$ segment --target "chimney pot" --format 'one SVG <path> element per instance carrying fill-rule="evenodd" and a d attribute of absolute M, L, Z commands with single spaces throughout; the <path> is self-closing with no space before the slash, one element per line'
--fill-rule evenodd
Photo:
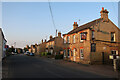
<path fill-rule="evenodd" d="M 104 7 L 102 7 L 102 10 L 104 10 Z"/>

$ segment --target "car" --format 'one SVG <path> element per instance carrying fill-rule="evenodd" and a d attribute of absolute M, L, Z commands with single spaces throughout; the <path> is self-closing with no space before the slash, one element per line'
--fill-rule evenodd
<path fill-rule="evenodd" d="M 30 53 L 29 56 L 34 56 L 34 53 Z"/>
<path fill-rule="evenodd" d="M 27 51 L 28 52 L 23 53 L 26 55 L 29 55 L 31 53 Z"/>

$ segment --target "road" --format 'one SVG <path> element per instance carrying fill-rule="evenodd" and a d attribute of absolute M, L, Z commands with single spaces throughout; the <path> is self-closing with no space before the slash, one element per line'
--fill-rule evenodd
<path fill-rule="evenodd" d="M 88 72 L 85 72 L 85 71 L 74 68 L 70 68 L 69 66 L 65 66 L 57 65 L 53 63 L 52 64 L 49 60 L 45 59 L 47 60 L 41 58 L 41 57 L 28 56 L 21 54 L 17 54 L 19 55 L 14 55 L 10 56 L 4 60 L 3 65 L 3 78 L 107 78 L 107 77 L 92 73 Z"/>

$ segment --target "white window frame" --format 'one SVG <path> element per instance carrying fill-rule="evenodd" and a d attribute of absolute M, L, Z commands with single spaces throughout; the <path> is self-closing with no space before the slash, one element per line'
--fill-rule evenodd
<path fill-rule="evenodd" d="M 68 54 L 68 50 L 69 50 L 69 54 L 68 59 L 70 56 L 70 50 L 69 48 L 67 51 Z"/>
<path fill-rule="evenodd" d="M 111 50 L 111 52 L 114 51 L 116 51 L 116 55 L 118 55 L 118 50 Z"/>
<path fill-rule="evenodd" d="M 67 36 L 67 43 L 70 43 L 70 36 Z"/>
<path fill-rule="evenodd" d="M 83 42 L 83 40 L 81 40 L 81 32 L 80 34 L 80 42 Z"/>
<path fill-rule="evenodd" d="M 64 51 L 64 57 L 66 57 L 66 48 Z"/>
<path fill-rule="evenodd" d="M 64 37 L 64 43 L 66 43 L 66 37 Z"/>
<path fill-rule="evenodd" d="M 76 43 L 75 38 L 77 36 L 73 35 L 73 43 Z"/>
<path fill-rule="evenodd" d="M 115 42 L 115 32 L 112 32 L 111 31 L 111 36 L 112 34 L 113 33 L 114 39 L 113 41 L 111 40 L 113 42 Z"/>

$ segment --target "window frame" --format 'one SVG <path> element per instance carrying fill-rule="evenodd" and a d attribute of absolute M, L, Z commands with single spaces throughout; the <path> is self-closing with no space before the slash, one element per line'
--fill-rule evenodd
<path fill-rule="evenodd" d="M 115 42 L 115 32 L 111 32 L 111 42 Z M 113 41 L 112 38 L 112 34 L 113 36 Z"/>
<path fill-rule="evenodd" d="M 77 36 L 73 35 L 73 43 L 76 43 L 75 38 Z"/>
<path fill-rule="evenodd" d="M 70 43 L 70 36 L 67 36 L 67 43 Z"/>

